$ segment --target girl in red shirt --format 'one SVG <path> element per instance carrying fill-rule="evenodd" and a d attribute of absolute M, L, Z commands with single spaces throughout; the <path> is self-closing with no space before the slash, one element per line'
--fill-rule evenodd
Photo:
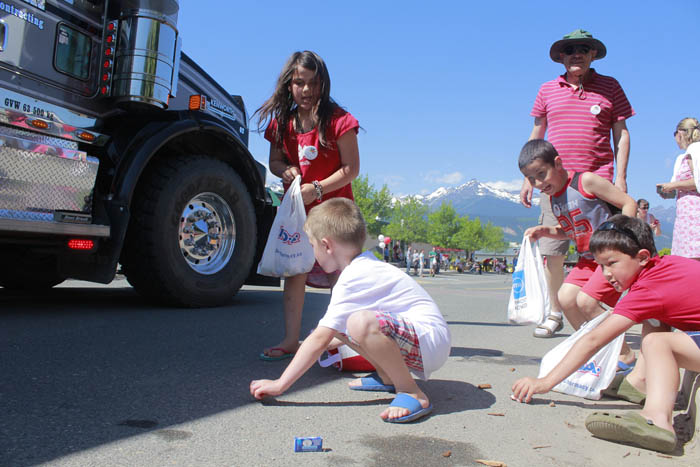
<path fill-rule="evenodd" d="M 255 112 L 259 119 L 259 130 L 265 128 L 265 137 L 270 143 L 269 168 L 272 173 L 282 179 L 285 191 L 297 175 L 301 175 L 301 191 L 307 213 L 311 208 L 327 199 L 338 197 L 353 199 L 351 183 L 359 174 L 359 152 L 357 138 L 359 123 L 352 115 L 341 108 L 330 96 L 330 77 L 324 60 L 313 51 L 294 52 L 285 64 L 279 77 L 273 95 Z M 298 348 L 306 284 L 325 287 L 332 286 L 337 279 L 337 274 L 325 274 L 316 263 L 310 273 L 285 278 L 283 298 L 285 326 L 285 337 L 278 345 L 265 349 L 259 357 L 264 360 L 277 360 L 292 357 Z"/>

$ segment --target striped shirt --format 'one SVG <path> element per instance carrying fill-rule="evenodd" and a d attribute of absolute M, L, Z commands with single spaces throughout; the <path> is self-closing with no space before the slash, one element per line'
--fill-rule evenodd
<path fill-rule="evenodd" d="M 531 114 L 534 118 L 546 118 L 548 141 L 552 143 L 561 157 L 565 170 L 579 172 L 593 172 L 612 182 L 614 171 L 614 156 L 610 140 L 611 130 L 614 123 L 629 118 L 635 114 L 623 90 L 617 80 L 611 77 L 598 74 L 591 68 L 590 79 L 583 84 L 583 92 L 566 83 L 565 74 L 540 86 Z"/>

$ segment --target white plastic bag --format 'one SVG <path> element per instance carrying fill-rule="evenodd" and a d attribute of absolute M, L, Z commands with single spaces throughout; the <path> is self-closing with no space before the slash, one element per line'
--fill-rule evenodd
<path fill-rule="evenodd" d="M 624 339 L 624 332 L 602 348 L 590 359 L 575 372 L 553 388 L 553 391 L 594 400 L 600 400 L 601 392 L 607 388 L 615 377 L 619 355 Z M 564 357 L 575 343 L 583 336 L 595 328 L 609 315 L 611 311 L 606 311 L 592 320 L 583 324 L 577 331 L 551 350 L 543 357 L 540 367 L 539 378 L 546 376 Z"/>
<path fill-rule="evenodd" d="M 512 287 L 508 307 L 508 318 L 510 322 L 521 324 L 541 324 L 549 314 L 550 309 L 548 289 L 544 270 L 543 261 L 539 249 L 538 242 L 531 242 L 528 237 L 524 237 L 521 246 L 516 266 L 512 276 Z"/>
<path fill-rule="evenodd" d="M 275 277 L 289 277 L 309 272 L 314 264 L 314 258 L 313 249 L 307 236 L 303 229 L 306 218 L 306 214 L 300 189 L 301 177 L 297 176 L 286 193 L 274 219 L 261 260 L 257 269 L 258 274 Z"/>

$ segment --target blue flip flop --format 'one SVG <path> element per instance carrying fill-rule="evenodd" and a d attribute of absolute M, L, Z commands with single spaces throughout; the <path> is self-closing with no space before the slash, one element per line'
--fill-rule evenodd
<path fill-rule="evenodd" d="M 399 393 L 394 399 L 390 405 L 390 407 L 399 407 L 408 409 L 411 412 L 405 416 L 393 419 L 384 419 L 385 422 L 392 423 L 405 423 L 414 421 L 423 417 L 431 413 L 434 405 L 430 404 L 428 408 L 423 408 L 419 401 L 410 395 L 403 393 Z"/>
<path fill-rule="evenodd" d="M 636 359 L 633 363 L 629 364 L 623 363 L 625 362 L 619 361 L 617 363 L 617 369 L 616 374 L 619 375 L 626 375 L 631 372 L 636 364 Z"/>
<path fill-rule="evenodd" d="M 361 378 L 361 385 L 357 386 L 349 386 L 351 390 L 364 391 L 395 392 L 395 385 L 390 385 L 384 384 L 378 374 L 379 373 L 374 372 L 366 377 Z"/>

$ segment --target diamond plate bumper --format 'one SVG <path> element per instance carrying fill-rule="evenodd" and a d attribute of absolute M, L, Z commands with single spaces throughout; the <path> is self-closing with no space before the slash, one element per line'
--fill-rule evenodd
<path fill-rule="evenodd" d="M 54 211 L 70 211 L 91 214 L 93 191 L 99 164 L 99 160 L 77 149 L 77 145 L 61 144 L 54 138 L 28 132 L 16 132 L 6 127 L 0 129 L 0 219 L 32 220 L 37 221 L 54 221 Z"/>

